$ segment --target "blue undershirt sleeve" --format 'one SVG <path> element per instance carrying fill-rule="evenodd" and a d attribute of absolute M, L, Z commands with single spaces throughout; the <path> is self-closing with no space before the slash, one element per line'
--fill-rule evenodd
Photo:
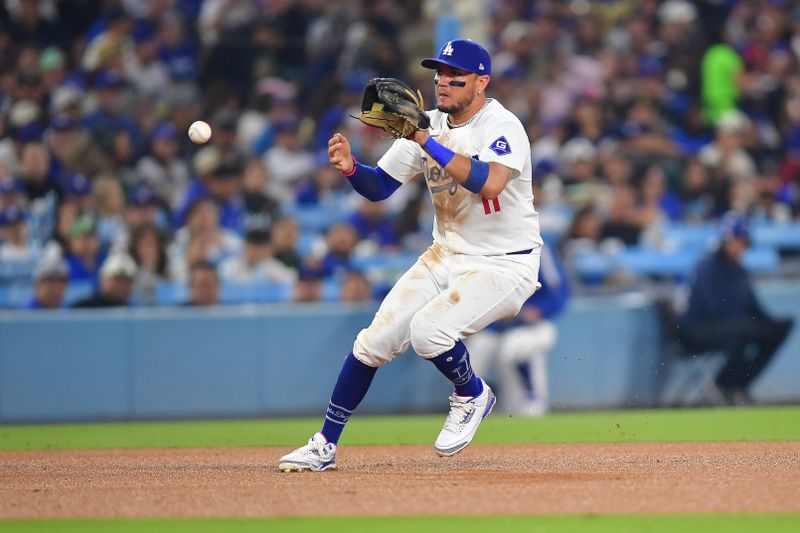
<path fill-rule="evenodd" d="M 381 168 L 376 166 L 375 168 L 356 162 L 353 172 L 346 176 L 353 187 L 359 194 L 372 201 L 378 201 L 386 199 L 403 184 L 401 182 L 393 178 Z"/>

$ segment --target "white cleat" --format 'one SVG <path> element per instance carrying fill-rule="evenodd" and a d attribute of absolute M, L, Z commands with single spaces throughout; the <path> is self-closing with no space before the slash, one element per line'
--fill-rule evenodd
<path fill-rule="evenodd" d="M 441 456 L 453 456 L 465 448 L 472 440 L 482 420 L 489 415 L 496 402 L 496 398 L 488 385 L 482 379 L 483 387 L 483 392 L 478 396 L 471 398 L 458 396 L 454 394 L 450 396 L 450 411 L 443 428 L 435 442 L 436 453 Z"/>
<path fill-rule="evenodd" d="M 284 472 L 301 471 L 312 471 L 316 472 L 331 469 L 336 469 L 335 454 L 336 456 L 336 445 L 328 442 L 324 435 L 318 432 L 313 435 L 309 440 L 307 444 L 282 457 L 279 462 L 279 470 Z"/>

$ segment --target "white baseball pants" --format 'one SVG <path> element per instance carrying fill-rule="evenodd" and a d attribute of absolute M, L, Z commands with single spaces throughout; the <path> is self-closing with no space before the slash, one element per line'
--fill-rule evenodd
<path fill-rule="evenodd" d="M 430 359 L 452 348 L 455 342 L 475 333 L 494 321 L 516 315 L 522 305 L 538 287 L 540 249 L 524 255 L 474 256 L 451 253 L 435 242 L 422 254 L 418 260 L 397 282 L 382 303 L 371 324 L 359 333 L 354 344 L 353 353 L 362 363 L 375 367 L 382 366 L 406 350 L 410 344 L 419 356 Z"/>

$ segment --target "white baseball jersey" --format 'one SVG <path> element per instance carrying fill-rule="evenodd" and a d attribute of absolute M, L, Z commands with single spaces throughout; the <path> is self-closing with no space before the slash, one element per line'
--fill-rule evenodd
<path fill-rule="evenodd" d="M 511 175 L 507 185 L 497 198 L 485 198 L 462 187 L 414 141 L 398 139 L 378 162 L 378 166 L 401 183 L 405 183 L 419 173 L 424 174 L 435 208 L 433 240 L 449 251 L 470 255 L 499 255 L 539 247 L 542 243 L 540 235 L 538 217 L 533 205 L 530 146 L 526 132 L 518 118 L 493 99 L 488 99 L 483 108 L 466 123 L 449 127 L 446 114 L 437 110 L 427 111 L 431 121 L 430 133 L 441 144 L 459 154 L 486 162 L 497 162 L 511 169 Z"/>

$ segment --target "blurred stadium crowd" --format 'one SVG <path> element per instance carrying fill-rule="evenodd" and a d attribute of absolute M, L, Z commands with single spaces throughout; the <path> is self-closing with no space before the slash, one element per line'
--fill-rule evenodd
<path fill-rule="evenodd" d="M 3 0 L 0 10 L 0 307 L 211 304 L 220 301 L 362 301 L 380 297 L 429 242 L 433 215 L 424 182 L 412 183 L 377 205 L 360 199 L 327 161 L 327 140 L 335 130 L 347 134 L 360 161 L 374 164 L 391 142 L 356 120 L 364 84 L 375 75 L 406 78 L 432 99 L 431 74 L 417 64 L 434 49 L 435 17 L 448 7 L 447 1 L 195 0 Z M 756 237 L 744 264 L 753 272 L 791 273 L 800 238 L 800 9 L 788 0 L 494 1 L 468 3 L 486 12 L 484 41 L 493 53 L 491 93 L 524 122 L 532 143 L 535 195 L 545 239 L 560 251 L 579 287 L 626 287 L 656 279 L 682 279 L 717 236 L 717 219 L 731 208 L 752 216 Z M 185 134 L 190 122 L 207 119 L 214 131 L 210 143 L 193 145 Z"/>

